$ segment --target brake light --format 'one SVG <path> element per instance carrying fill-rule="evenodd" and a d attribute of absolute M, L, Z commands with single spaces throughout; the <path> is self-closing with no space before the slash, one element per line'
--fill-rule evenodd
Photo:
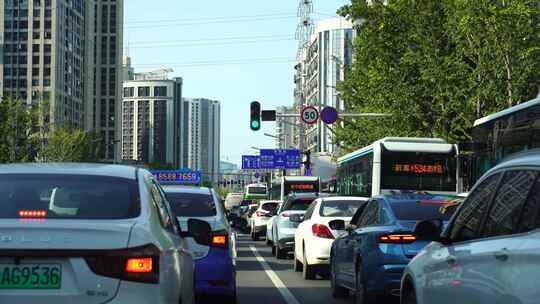
<path fill-rule="evenodd" d="M 312 231 L 313 235 L 320 238 L 333 239 L 334 239 L 334 237 L 332 233 L 328 227 L 324 225 L 320 224 L 316 224 L 312 225 Z"/>
<path fill-rule="evenodd" d="M 266 215 L 266 213 L 261 211 L 257 211 L 256 214 L 256 216 L 261 217 L 267 216 Z"/>
<path fill-rule="evenodd" d="M 227 248 L 228 246 L 228 234 L 225 232 L 216 232 L 212 237 L 212 241 L 211 246 L 214 247 L 223 248 Z"/>
<path fill-rule="evenodd" d="M 47 215 L 47 211 L 41 210 L 20 210 L 18 213 L 20 218 L 39 218 L 44 217 Z"/>
<path fill-rule="evenodd" d="M 115 278 L 122 280 L 153 284 L 159 284 L 159 262 L 161 251 L 154 244 L 144 246 L 118 250 L 108 250 L 84 257 L 89 267 L 95 274 L 106 277 Z"/>
<path fill-rule="evenodd" d="M 131 273 L 148 273 L 152 271 L 153 263 L 153 259 L 150 257 L 146 257 L 144 258 L 131 258 L 127 260 L 126 265 L 126 272 Z"/>
<path fill-rule="evenodd" d="M 408 234 L 390 234 L 386 235 L 383 235 L 379 236 L 378 241 L 379 243 L 394 244 L 407 244 L 412 243 L 416 241 L 416 237 L 414 235 Z"/>
<path fill-rule="evenodd" d="M 290 217 L 290 213 L 282 213 L 281 216 L 284 217 Z"/>

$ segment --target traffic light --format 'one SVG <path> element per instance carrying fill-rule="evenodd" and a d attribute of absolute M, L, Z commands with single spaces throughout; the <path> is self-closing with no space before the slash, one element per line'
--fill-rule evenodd
<path fill-rule="evenodd" d="M 250 110 L 250 126 L 251 130 L 256 131 L 260 130 L 261 126 L 261 106 L 259 102 L 255 101 L 251 103 Z"/>

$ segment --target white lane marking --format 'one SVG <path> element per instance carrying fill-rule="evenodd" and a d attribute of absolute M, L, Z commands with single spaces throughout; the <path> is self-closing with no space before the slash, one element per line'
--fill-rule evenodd
<path fill-rule="evenodd" d="M 265 272 L 284 299 L 288 304 L 300 304 L 299 302 L 285 285 L 281 279 L 278 276 L 271 268 L 264 258 L 260 255 L 255 246 L 250 246 L 250 248 L 258 262 L 261 264 Z"/>

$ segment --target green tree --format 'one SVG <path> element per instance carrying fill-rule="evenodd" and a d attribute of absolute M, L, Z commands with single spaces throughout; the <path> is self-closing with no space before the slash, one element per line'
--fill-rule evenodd
<path fill-rule="evenodd" d="M 0 163 L 26 162 L 33 161 L 38 148 L 39 142 L 34 135 L 38 132 L 37 123 L 37 117 L 35 109 L 29 107 L 20 100 L 16 100 L 10 97 L 6 97 L 0 103 Z"/>
<path fill-rule="evenodd" d="M 40 160 L 48 162 L 91 162 L 97 160 L 96 156 L 97 152 L 95 148 L 95 140 L 91 133 L 87 133 L 77 129 L 72 130 L 62 127 L 56 127 L 48 133 L 45 146 L 44 144 L 38 156 Z"/>
<path fill-rule="evenodd" d="M 394 114 L 388 118 L 362 118 L 344 122 L 336 131 L 336 140 L 344 145 L 345 150 L 352 150 L 386 136 L 416 136 L 441 137 L 454 142 L 465 140 L 469 137 L 468 130 L 474 119 L 513 104 L 531 99 L 538 93 L 539 81 L 539 28 L 537 20 L 540 13 L 538 1 L 506 0 L 481 0 L 477 1 L 457 0 L 408 0 L 376 1 L 352 0 L 351 4 L 340 9 L 341 14 L 361 24 L 354 45 L 354 62 L 346 80 L 338 86 L 347 108 L 355 112 L 378 112 Z"/>

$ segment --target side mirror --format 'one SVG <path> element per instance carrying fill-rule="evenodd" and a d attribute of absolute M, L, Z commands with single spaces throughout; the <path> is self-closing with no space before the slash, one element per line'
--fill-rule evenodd
<path fill-rule="evenodd" d="M 335 230 L 345 230 L 346 227 L 345 222 L 344 220 L 332 220 L 334 221 L 330 221 L 329 224 L 330 229 Z"/>
<path fill-rule="evenodd" d="M 441 237 L 442 228 L 443 224 L 441 220 L 425 220 L 417 223 L 413 229 L 413 233 L 418 240 L 431 241 L 440 241 Z"/>
<path fill-rule="evenodd" d="M 304 216 L 300 214 L 292 214 L 289 219 L 290 219 L 291 222 L 297 223 L 301 223 L 303 220 L 303 218 Z"/>
<path fill-rule="evenodd" d="M 349 224 L 345 226 L 345 230 L 350 234 L 351 233 L 358 228 L 357 227 L 357 226 L 353 224 Z"/>
<path fill-rule="evenodd" d="M 196 219 L 188 219 L 188 235 L 194 239 L 198 244 L 203 245 L 210 245 L 212 237 L 212 229 L 210 225 L 205 221 L 200 220 Z"/>

